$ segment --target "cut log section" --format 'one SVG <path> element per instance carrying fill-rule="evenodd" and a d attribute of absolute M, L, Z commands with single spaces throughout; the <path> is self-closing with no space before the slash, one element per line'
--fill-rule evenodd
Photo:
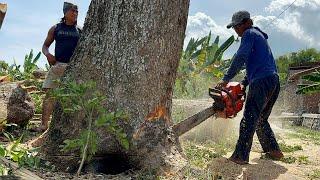
<path fill-rule="evenodd" d="M 207 119 L 213 115 L 217 112 L 213 106 L 201 111 L 194 115 L 184 120 L 173 126 L 173 130 L 177 136 L 180 136 L 187 132 Z"/>
<path fill-rule="evenodd" d="M 6 12 L 7 12 L 7 4 L 0 3 L 0 30 L 2 25 Z"/>
<path fill-rule="evenodd" d="M 14 179 L 31 180 L 44 180 L 32 172 L 23 167 L 19 167 L 17 163 L 11 161 L 6 159 L 7 158 L 0 157 L 0 164 L 3 164 L 12 168 L 13 168 L 13 174 L 18 178 L 11 178 Z"/>

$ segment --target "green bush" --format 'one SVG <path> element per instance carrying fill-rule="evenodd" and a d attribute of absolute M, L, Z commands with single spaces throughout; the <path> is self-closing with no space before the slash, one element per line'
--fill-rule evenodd
<path fill-rule="evenodd" d="M 320 61 L 320 52 L 313 48 L 309 48 L 311 49 L 302 50 L 281 56 L 280 55 L 277 59 L 276 57 L 276 62 L 278 70 L 280 77 L 280 81 L 283 86 L 286 83 L 288 74 L 288 69 L 291 64 L 296 64 L 308 62 L 315 62 Z"/>
<path fill-rule="evenodd" d="M 33 50 L 32 50 L 28 53 L 30 54 L 25 55 L 24 63 L 23 64 L 22 68 L 21 70 L 21 65 L 18 65 L 15 60 L 14 63 L 12 65 L 8 65 L 6 62 L 2 61 L 0 61 L 0 74 L 1 76 L 6 75 L 8 75 L 12 81 L 17 81 L 29 79 L 33 78 L 32 72 L 37 69 L 38 69 L 38 66 L 36 65 L 41 55 L 41 52 L 37 52 L 39 53 L 34 57 Z"/>

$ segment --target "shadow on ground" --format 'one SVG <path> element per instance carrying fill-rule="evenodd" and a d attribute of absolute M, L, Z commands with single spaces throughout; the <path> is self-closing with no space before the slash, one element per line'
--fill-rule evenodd
<path fill-rule="evenodd" d="M 288 169 L 270 160 L 261 159 L 257 158 L 253 159 L 248 165 L 239 165 L 232 162 L 223 157 L 222 158 L 218 158 L 213 160 L 213 161 L 209 166 L 209 168 L 217 179 L 251 179 L 255 180 L 268 179 L 276 179 L 282 174 L 287 173 Z"/>

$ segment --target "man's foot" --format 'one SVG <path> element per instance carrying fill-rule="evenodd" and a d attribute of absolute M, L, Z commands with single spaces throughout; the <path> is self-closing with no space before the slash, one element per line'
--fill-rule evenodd
<path fill-rule="evenodd" d="M 239 158 L 230 157 L 229 159 L 228 157 L 228 160 L 240 165 L 244 165 L 249 164 L 248 161 L 243 160 Z"/>
<path fill-rule="evenodd" d="M 266 158 L 268 158 L 273 160 L 277 160 L 277 161 L 283 158 L 284 157 L 283 153 L 279 150 L 276 150 L 268 152 L 265 154 Z"/>
<path fill-rule="evenodd" d="M 30 129 L 31 132 L 43 132 L 47 130 L 48 128 L 48 126 L 41 125 L 40 127 L 35 127 Z"/>

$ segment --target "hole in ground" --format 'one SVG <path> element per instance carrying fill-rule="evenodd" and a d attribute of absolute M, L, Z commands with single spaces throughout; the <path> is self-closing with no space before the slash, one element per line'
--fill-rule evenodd
<path fill-rule="evenodd" d="M 135 169 L 136 168 L 130 164 L 128 157 L 122 154 L 110 154 L 102 157 L 94 157 L 90 163 L 83 169 L 88 172 L 101 173 L 105 174 L 114 175 L 122 173 L 127 171 L 131 169 Z"/>

